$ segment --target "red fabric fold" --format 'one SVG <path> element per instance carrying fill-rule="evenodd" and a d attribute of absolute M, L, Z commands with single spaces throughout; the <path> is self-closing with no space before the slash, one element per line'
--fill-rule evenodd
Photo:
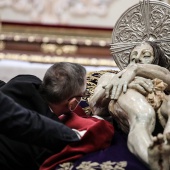
<path fill-rule="evenodd" d="M 74 161 L 81 157 L 85 154 L 99 150 L 104 149 L 109 146 L 110 146 L 112 138 L 114 133 L 114 129 L 112 125 L 108 122 L 107 121 L 91 117 L 85 118 L 79 116 L 75 113 L 71 113 L 71 114 L 63 116 L 62 119 L 63 123 L 70 127 L 70 128 L 80 130 L 78 131 L 87 130 L 87 131 L 84 135 L 79 142 L 75 142 L 68 145 L 59 153 L 55 154 L 47 159 L 42 165 L 41 164 L 40 170 L 54 170 L 57 165 L 61 163 L 67 162 Z"/>

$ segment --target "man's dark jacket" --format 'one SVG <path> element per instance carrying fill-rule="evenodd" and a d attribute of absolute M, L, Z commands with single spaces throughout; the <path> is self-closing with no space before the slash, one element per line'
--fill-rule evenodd
<path fill-rule="evenodd" d="M 41 84 L 41 80 L 35 76 L 29 75 L 20 75 L 15 77 L 8 82 L 3 84 L 3 82 L 0 83 L 1 86 L 0 91 L 3 93 L 0 93 L 0 103 L 1 105 L 0 110 L 1 114 L 0 119 L 0 134 L 0 170 L 38 170 L 39 166 L 46 158 L 54 153 L 58 152 L 68 143 L 66 142 L 76 141 L 77 137 L 73 131 L 60 123 L 57 117 L 54 113 L 51 112 L 47 104 L 43 99 L 40 94 L 39 89 Z M 9 98 L 2 94 L 6 94 Z M 15 101 L 16 103 L 12 102 Z"/>

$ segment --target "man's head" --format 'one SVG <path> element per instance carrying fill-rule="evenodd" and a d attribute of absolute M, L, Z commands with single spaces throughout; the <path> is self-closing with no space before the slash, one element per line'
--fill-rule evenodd
<path fill-rule="evenodd" d="M 56 63 L 49 68 L 45 74 L 44 78 L 42 83 L 41 92 L 44 98 L 49 104 L 49 105 L 55 114 L 59 115 L 74 110 L 81 99 L 82 95 L 83 96 L 86 89 L 86 71 L 84 67 L 78 64 L 66 62 L 58 62 L 60 63 Z"/>

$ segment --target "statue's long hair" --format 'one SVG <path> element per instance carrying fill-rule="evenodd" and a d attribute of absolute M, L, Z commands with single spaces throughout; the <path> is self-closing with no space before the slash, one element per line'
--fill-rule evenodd
<path fill-rule="evenodd" d="M 165 56 L 163 51 L 160 47 L 159 45 L 152 41 L 147 41 L 147 43 L 151 45 L 153 49 L 154 53 L 154 56 L 155 58 L 152 64 L 156 64 L 163 67 L 167 68 L 168 66 L 168 60 L 166 56 Z"/>

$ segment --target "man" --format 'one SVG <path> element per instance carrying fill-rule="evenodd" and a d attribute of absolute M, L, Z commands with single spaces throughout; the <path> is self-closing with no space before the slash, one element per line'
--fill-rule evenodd
<path fill-rule="evenodd" d="M 90 152 L 105 148 L 110 145 L 114 130 L 111 124 L 103 120 L 95 118 L 83 118 L 74 113 L 81 99 L 85 95 L 86 89 L 86 71 L 84 67 L 78 64 L 65 62 L 62 62 L 53 64 L 46 72 L 42 82 L 37 77 L 29 75 L 22 75 L 15 77 L 7 83 L 1 87 L 1 91 L 12 98 L 18 103 L 28 109 L 25 109 L 18 105 L 13 103 L 6 97 L 2 95 L 2 103 L 8 103 L 11 105 L 5 104 L 2 111 L 9 114 L 13 120 L 6 124 L 4 123 L 8 131 L 3 128 L 1 132 L 6 135 L 13 127 L 14 134 L 9 134 L 8 136 L 24 142 L 23 143 L 12 140 L 2 134 L 0 137 L 0 167 L 5 170 L 11 170 L 15 169 L 20 170 L 38 170 L 43 161 L 47 159 L 41 168 L 54 168 L 60 162 L 65 162 L 69 160 L 71 161 L 79 158 L 83 155 Z M 58 122 L 58 126 L 55 132 L 53 127 L 54 121 L 50 120 L 50 118 L 59 122 L 61 121 L 76 132 L 81 139 L 79 142 L 73 131 L 69 134 L 66 127 Z M 56 142 L 56 146 L 54 146 L 54 139 L 50 136 L 53 132 L 59 134 Z M 4 116 L 2 122 L 8 119 L 10 116 Z M 44 115 L 49 118 L 49 121 L 45 120 Z M 69 142 L 73 142 L 72 145 L 65 145 Z M 38 113 L 44 116 L 39 116 Z M 39 146 L 30 145 L 34 144 Z M 66 132 L 63 132 L 65 128 Z M 78 141 L 75 143 L 72 141 Z M 41 140 L 46 140 L 41 142 Z"/>
<path fill-rule="evenodd" d="M 1 94 L 0 101 L 3 106 L 1 109 L 2 113 L 1 119 L 0 151 L 0 166 L 2 170 L 11 170 L 15 169 L 20 170 L 36 170 L 45 159 L 53 153 L 59 152 L 69 142 L 77 141 L 78 139 L 74 132 L 60 123 L 57 115 L 67 112 L 75 106 L 80 97 L 73 97 L 79 95 L 83 95 L 85 89 L 86 69 L 80 65 L 71 63 L 56 63 L 48 70 L 43 81 L 32 75 L 20 75 L 15 77 L 1 87 L 1 92 L 12 98 L 17 103 L 25 108 L 21 108 L 19 105 L 15 104 L 5 96 Z M 24 142 L 19 142 L 10 138 L 19 140 Z"/>

